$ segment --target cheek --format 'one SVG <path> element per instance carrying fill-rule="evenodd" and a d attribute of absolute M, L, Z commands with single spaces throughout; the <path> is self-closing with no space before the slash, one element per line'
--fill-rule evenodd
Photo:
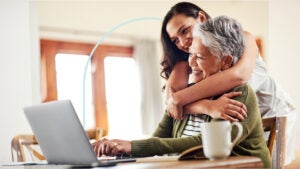
<path fill-rule="evenodd" d="M 197 63 L 198 67 L 204 71 L 206 71 L 208 66 L 206 62 L 202 60 L 203 61 L 197 61 Z"/>
<path fill-rule="evenodd" d="M 220 70 L 220 64 L 216 62 L 212 64 L 210 64 L 210 68 L 208 69 L 210 69 L 210 73 L 211 75 L 219 72 Z"/>
<path fill-rule="evenodd" d="M 203 72 L 207 75 L 209 75 L 213 74 L 216 70 L 218 68 L 214 67 L 216 66 L 208 63 L 201 63 L 200 65 L 199 63 L 199 68 L 201 68 Z"/>

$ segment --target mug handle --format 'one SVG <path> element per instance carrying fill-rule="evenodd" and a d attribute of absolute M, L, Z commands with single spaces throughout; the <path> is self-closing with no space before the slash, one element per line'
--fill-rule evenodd
<path fill-rule="evenodd" d="M 241 124 L 238 122 L 233 122 L 231 125 L 232 128 L 234 125 L 238 128 L 238 132 L 236 137 L 232 143 L 231 144 L 231 150 L 233 147 L 237 142 L 240 138 L 241 138 L 243 129 Z"/>

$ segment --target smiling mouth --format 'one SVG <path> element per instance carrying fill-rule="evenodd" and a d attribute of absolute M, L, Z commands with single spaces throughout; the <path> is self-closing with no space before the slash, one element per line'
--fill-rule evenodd
<path fill-rule="evenodd" d="M 183 49 L 187 54 L 189 51 L 189 47 L 183 47 Z"/>
<path fill-rule="evenodd" d="M 192 73 L 195 75 L 199 75 L 203 73 L 201 70 L 192 70 Z"/>

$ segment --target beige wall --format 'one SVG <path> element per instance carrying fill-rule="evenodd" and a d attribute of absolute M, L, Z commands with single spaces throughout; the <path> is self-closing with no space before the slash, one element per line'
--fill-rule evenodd
<path fill-rule="evenodd" d="M 269 50 L 270 55 L 269 60 L 269 67 L 270 72 L 273 76 L 292 97 L 295 100 L 296 106 L 298 109 L 298 114 L 296 126 L 296 146 L 299 151 L 300 149 L 300 144 L 298 144 L 300 140 L 300 117 L 299 113 L 300 105 L 300 85 L 299 74 L 300 70 L 299 65 L 300 61 L 299 52 L 300 47 L 299 42 L 300 34 L 299 29 L 300 31 L 300 11 L 300 1 L 296 0 L 275 1 L 270 1 L 270 16 L 269 23 L 270 27 L 269 32 L 270 41 Z"/>
<path fill-rule="evenodd" d="M 0 0 L 0 47 L 0 78 L 1 76 L 0 91 L 1 95 L 0 100 L 0 163 L 5 162 L 11 162 L 10 147 L 10 142 L 13 136 L 22 133 L 32 133 L 26 120 L 22 108 L 26 106 L 40 102 L 39 67 L 38 30 L 35 6 L 30 6 L 30 3 L 26 0 L 22 1 L 16 0 Z"/>
<path fill-rule="evenodd" d="M 81 41 L 88 41 L 95 42 L 104 33 L 111 30 L 115 26 L 131 19 L 148 17 L 163 18 L 170 7 L 176 3 L 176 1 L 164 1 L 154 0 L 149 1 L 145 0 L 141 1 L 132 1 L 128 0 L 124 1 L 115 1 L 117 0 L 107 1 L 102 0 L 98 1 L 38 1 L 39 13 L 39 24 L 41 37 L 61 39 L 69 39 Z M 256 36 L 262 37 L 267 47 L 268 29 L 268 1 L 258 0 L 260 1 L 215 1 L 211 0 L 207 1 L 197 1 L 192 2 L 200 6 L 213 16 L 222 15 L 228 15 L 235 18 L 241 22 L 246 30 L 250 31 Z M 111 36 L 114 42 L 129 43 L 134 38 L 150 38 L 159 41 L 160 35 L 160 31 L 161 21 L 146 20 L 144 21 L 135 22 L 116 30 Z M 103 42 L 110 42 L 110 40 L 106 40 Z"/>

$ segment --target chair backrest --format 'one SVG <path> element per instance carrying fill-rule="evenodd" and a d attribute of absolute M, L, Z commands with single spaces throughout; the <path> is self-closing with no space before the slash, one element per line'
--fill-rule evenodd
<path fill-rule="evenodd" d="M 267 145 L 270 152 L 271 157 L 272 157 L 273 149 L 275 141 L 276 135 L 276 117 L 272 117 L 268 118 L 262 119 L 263 127 L 265 133 L 268 132 L 269 132 L 269 135 L 267 141 Z"/>
<path fill-rule="evenodd" d="M 271 159 L 272 158 L 274 146 L 275 142 L 276 144 L 276 155 L 275 159 L 276 163 L 274 164 L 273 162 L 273 168 L 284 168 L 285 154 L 285 149 L 286 125 L 286 117 L 272 117 L 263 119 L 262 118 L 263 128 L 265 132 L 269 132 L 269 135 L 267 141 L 267 145 L 270 152 Z"/>
<path fill-rule="evenodd" d="M 276 165 L 275 167 L 279 169 L 283 169 L 285 164 L 286 142 L 286 125 L 287 117 L 277 117 L 276 130 L 277 128 L 276 145 L 276 160 Z"/>
<path fill-rule="evenodd" d="M 21 135 L 14 136 L 11 142 L 12 161 L 22 162 L 31 161 L 36 161 L 45 160 L 45 158 L 42 154 L 37 141 L 34 135 L 30 134 L 26 134 L 26 135 L 23 134 Z M 94 129 L 92 129 L 86 130 L 87 135 L 91 141 L 94 140 L 96 141 L 100 139 L 103 135 L 103 130 L 98 128 Z"/>

